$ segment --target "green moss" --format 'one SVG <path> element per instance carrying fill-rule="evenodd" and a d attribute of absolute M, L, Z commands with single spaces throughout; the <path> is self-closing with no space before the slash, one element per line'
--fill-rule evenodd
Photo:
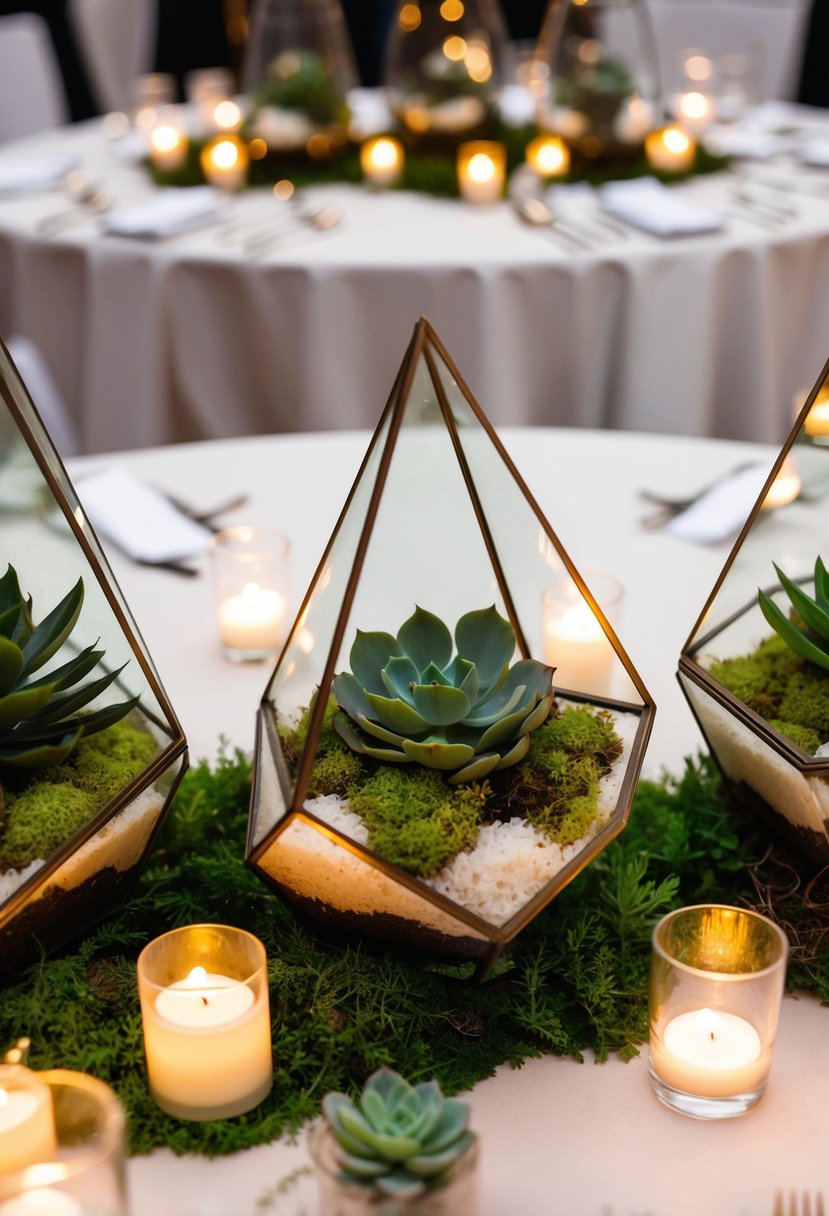
<path fill-rule="evenodd" d="M 362 763 L 356 754 L 341 746 L 319 755 L 314 764 L 309 779 L 309 793 L 313 796 L 336 794 L 346 798 L 351 788 L 359 779 L 363 771 Z"/>
<path fill-rule="evenodd" d="M 781 734 L 810 755 L 814 755 L 825 739 L 809 728 L 780 719 L 769 719 L 770 725 Z"/>
<path fill-rule="evenodd" d="M 47 859 L 86 823 L 99 807 L 93 795 L 86 793 L 65 782 L 55 784 L 38 780 L 15 798 L 8 809 L 5 834 L 0 855 L 5 868 L 22 868 L 36 858 Z"/>
<path fill-rule="evenodd" d="M 596 756 L 601 762 L 609 765 L 621 752 L 621 743 L 615 731 L 613 716 L 606 711 L 597 711 L 590 706 L 569 707 L 556 717 L 548 719 L 544 725 L 533 733 L 531 746 L 525 764 L 545 771 L 550 764 L 560 763 L 559 754 L 562 750 L 568 755 Z"/>
<path fill-rule="evenodd" d="M 432 770 L 387 765 L 381 767 L 352 791 L 350 807 L 362 818 L 369 830 L 369 847 L 409 871 L 424 877 L 434 874 L 460 852 L 473 844 L 477 836 L 481 815 L 480 799 L 463 795 L 446 785 L 439 773 Z"/>
<path fill-rule="evenodd" d="M 713 663 L 710 670 L 712 676 L 783 735 L 812 755 L 823 742 L 829 741 L 829 673 L 796 654 L 782 639 L 775 635 L 765 641 L 751 654 Z"/>
<path fill-rule="evenodd" d="M 82 738 L 64 763 L 37 772 L 36 778 L 6 791 L 6 812 L 0 831 L 0 868 L 20 868 L 37 858 L 47 858 L 147 767 L 158 751 L 157 741 L 147 732 L 121 722 L 88 738 Z"/>

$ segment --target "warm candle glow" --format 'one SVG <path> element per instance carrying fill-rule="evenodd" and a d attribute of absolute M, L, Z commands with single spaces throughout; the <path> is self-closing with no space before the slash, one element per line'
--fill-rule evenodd
<path fill-rule="evenodd" d="M 258 652 L 265 651 L 276 653 L 284 639 L 284 630 L 286 607 L 284 599 L 276 590 L 260 587 L 256 582 L 246 583 L 241 593 L 223 600 L 218 606 L 218 616 L 221 642 L 224 646 L 234 650 Z"/>
<path fill-rule="evenodd" d="M 390 186 L 400 179 L 404 162 L 403 147 L 399 140 L 388 136 L 381 136 L 366 140 L 361 147 L 360 161 L 364 177 L 372 186 Z"/>
<path fill-rule="evenodd" d="M 242 113 L 238 104 L 229 99 L 224 99 L 215 106 L 213 113 L 213 118 L 216 128 L 223 131 L 235 131 L 242 123 Z"/>
<path fill-rule="evenodd" d="M 805 433 L 813 437 L 824 437 L 829 436 L 829 388 L 821 388 L 804 422 Z"/>
<path fill-rule="evenodd" d="M 690 91 L 681 95 L 676 105 L 677 116 L 684 128 L 692 134 L 697 136 L 703 133 L 713 120 L 714 114 L 714 108 L 712 99 L 700 91 Z"/>
<path fill-rule="evenodd" d="M 460 194 L 466 201 L 478 203 L 494 203 L 502 198 L 506 169 L 506 150 L 503 145 L 493 141 L 472 141 L 460 145 L 457 156 L 457 169 Z"/>
<path fill-rule="evenodd" d="M 249 162 L 248 147 L 235 135 L 219 135 L 203 147 L 200 160 L 203 172 L 208 183 L 222 189 L 231 190 L 239 189 L 245 184 Z"/>
<path fill-rule="evenodd" d="M 495 165 L 492 159 L 488 154 L 482 153 L 477 153 L 470 160 L 468 166 L 468 173 L 471 180 L 477 183 L 485 183 L 491 181 L 495 175 L 496 171 Z"/>
<path fill-rule="evenodd" d="M 152 162 L 157 168 L 168 169 L 175 169 L 183 162 L 187 151 L 188 141 L 177 127 L 171 123 L 162 123 L 152 129 L 150 136 L 150 157 Z"/>
<path fill-rule="evenodd" d="M 688 171 L 693 165 L 696 152 L 696 145 L 693 139 L 678 126 L 670 126 L 650 133 L 645 140 L 645 149 L 647 158 L 652 167 L 664 172 L 679 173 Z"/>
<path fill-rule="evenodd" d="M 802 487 L 802 482 L 795 463 L 791 456 L 787 456 L 783 462 L 762 503 L 762 509 L 767 510 L 776 509 L 789 504 L 797 499 Z"/>
<path fill-rule="evenodd" d="M 561 138 L 554 136 L 539 136 L 531 141 L 528 145 L 525 153 L 527 162 L 540 176 L 545 177 L 564 176 L 570 169 L 570 153 L 568 147 Z"/>
<path fill-rule="evenodd" d="M 0 1204 L 0 1216 L 84 1216 L 83 1210 L 79 1203 L 69 1195 L 50 1189 L 39 1189 L 29 1190 L 12 1199 Z"/>
<path fill-rule="evenodd" d="M 37 1080 L 36 1074 L 21 1066 L 11 1065 L 0 1069 L 7 1079 L 0 1087 L 0 1174 L 10 1173 L 39 1163 L 53 1160 L 57 1152 L 51 1094 L 47 1086 Z"/>

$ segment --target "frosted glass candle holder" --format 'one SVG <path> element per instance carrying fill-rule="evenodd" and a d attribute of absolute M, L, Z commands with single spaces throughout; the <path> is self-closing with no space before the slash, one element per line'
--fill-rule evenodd
<path fill-rule="evenodd" d="M 658 1099 L 673 1110 L 701 1119 L 721 1119 L 743 1114 L 761 1099 L 766 1090 L 785 979 L 789 943 L 779 926 L 758 914 L 726 905 L 703 905 L 676 910 L 659 921 L 653 933 L 649 1003 L 650 1023 L 650 1082 Z"/>
<path fill-rule="evenodd" d="M 263 945 L 255 936 L 234 927 L 204 924 L 175 929 L 150 943 L 139 955 L 137 971 L 150 1094 L 162 1110 L 178 1118 L 201 1121 L 233 1117 L 255 1108 L 272 1088 L 273 1071 L 266 957 Z"/>
<path fill-rule="evenodd" d="M 212 538 L 210 548 L 215 590 L 217 619 L 222 651 L 232 661 L 258 661 L 275 658 L 282 648 L 289 624 L 290 542 L 280 531 L 263 527 L 239 526 L 223 530 Z"/>
<path fill-rule="evenodd" d="M 0 1092 L 6 1092 L 5 1112 L 18 1118 L 17 1137 L 12 1133 L 11 1143 L 16 1143 L 17 1160 L 10 1162 L 6 1149 L 2 1109 L 0 1112 L 0 1216 L 128 1216 L 124 1169 L 125 1143 L 125 1116 L 115 1093 L 102 1082 L 84 1074 L 59 1069 L 35 1073 L 18 1066 L 0 1068 Z M 36 1101 L 36 1107 L 25 1118 L 26 1098 Z M 18 1150 L 26 1147 L 25 1164 Z"/>

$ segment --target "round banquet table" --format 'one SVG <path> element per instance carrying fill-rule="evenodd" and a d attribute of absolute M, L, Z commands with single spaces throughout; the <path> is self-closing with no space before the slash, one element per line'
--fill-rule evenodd
<path fill-rule="evenodd" d="M 297 221 L 259 258 L 222 243 L 218 224 L 156 242 L 106 235 L 93 215 L 49 240 L 38 233 L 38 222 L 67 205 L 59 191 L 0 197 L 0 334 L 20 333 L 41 347 L 88 452 L 247 434 L 371 426 L 381 410 L 417 315 L 428 316 L 483 405 L 496 423 L 603 427 L 780 442 L 791 424 L 793 396 L 812 383 L 824 361 L 829 308 L 829 201 L 818 193 L 779 194 L 797 213 L 777 228 L 735 204 L 732 172 L 694 179 L 676 188 L 691 200 L 729 213 L 723 232 L 663 241 L 632 229 L 590 252 L 568 252 L 545 230 L 523 226 L 508 203 L 479 208 L 402 192 L 374 194 L 353 186 L 309 189 L 308 207 L 333 204 L 342 211 L 343 222 L 325 234 Z M 153 196 L 155 189 L 142 167 L 123 159 L 95 121 L 0 148 L 0 171 L 6 159 L 57 153 L 72 157 L 90 182 L 104 185 L 119 208 Z M 266 192 L 252 191 L 229 202 L 228 217 L 245 222 L 272 201 L 278 226 L 286 226 L 285 209 Z M 818 191 L 828 184 L 824 175 L 778 165 L 775 170 Z M 829 133 L 828 118 L 801 110 L 813 131 Z"/>
<path fill-rule="evenodd" d="M 807 997 L 785 999 L 768 1095 L 744 1118 L 715 1124 L 687 1119 L 662 1108 L 648 1087 L 646 1053 L 625 1065 L 615 1058 L 601 1065 L 545 1056 L 516 1071 L 504 1066 L 472 1092 L 473 1124 L 483 1137 L 482 1216 L 753 1216 L 770 1216 L 775 1187 L 825 1187 L 825 1110 L 829 1073 L 829 1012 Z M 561 429 L 504 429 L 501 437 L 578 568 L 614 573 L 627 588 L 617 631 L 658 705 L 644 772 L 680 771 L 684 756 L 698 751 L 702 742 L 674 678 L 678 654 L 727 555 L 729 545 L 699 546 L 641 528 L 640 488 L 680 494 L 695 489 L 747 459 L 772 462 L 773 448 L 744 443 Z M 280 526 L 292 536 L 295 602 L 309 581 L 365 449 L 367 434 L 341 433 L 221 441 L 78 459 L 70 466 L 74 475 L 116 462 L 202 508 L 242 489 L 251 495 L 248 506 L 232 518 Z M 210 582 L 205 569 L 193 580 L 135 565 L 111 549 L 111 563 L 189 738 L 193 758 L 215 755 L 220 734 L 244 748 L 252 748 L 255 711 L 270 672 L 266 665 L 232 665 L 219 656 Z M 315 1216 L 313 1181 L 305 1177 L 267 1208 L 256 1203 L 290 1172 L 307 1164 L 304 1136 L 208 1162 L 198 1158 L 177 1159 L 165 1150 L 129 1163 L 134 1216 Z M 766 520 L 771 545 L 783 514 Z"/>

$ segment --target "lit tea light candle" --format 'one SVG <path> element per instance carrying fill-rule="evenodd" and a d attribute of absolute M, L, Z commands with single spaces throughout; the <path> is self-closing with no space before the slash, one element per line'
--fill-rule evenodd
<path fill-rule="evenodd" d="M 377 187 L 384 187 L 393 185 L 400 179 L 404 164 L 404 153 L 402 143 L 395 138 L 387 136 L 379 136 L 366 140 L 362 145 L 360 155 L 361 168 L 364 176 L 371 185 Z"/>
<path fill-rule="evenodd" d="M 220 602 L 218 606 L 218 617 L 221 643 L 230 649 L 242 651 L 263 651 L 276 652 L 283 643 L 286 607 L 284 599 L 279 593 L 252 582 L 246 584 L 241 593 Z"/>
<path fill-rule="evenodd" d="M 236 132 L 242 124 L 243 115 L 240 106 L 232 99 L 224 98 L 215 105 L 212 112 L 212 124 L 216 130 L 231 133 Z"/>
<path fill-rule="evenodd" d="M 249 164 L 249 154 L 246 144 L 235 135 L 226 134 L 218 136 L 205 145 L 201 153 L 200 161 L 203 172 L 208 183 L 218 188 L 230 191 L 241 189 L 246 182 Z"/>
<path fill-rule="evenodd" d="M 0 1174 L 10 1173 L 35 1164 L 54 1160 L 57 1151 L 51 1095 L 48 1087 L 37 1080 L 36 1074 L 21 1066 L 0 1067 Z"/>
<path fill-rule="evenodd" d="M 680 173 L 688 171 L 693 165 L 696 154 L 696 143 L 681 127 L 674 125 L 652 132 L 646 136 L 645 143 L 646 158 L 652 167 L 663 172 Z"/>
<path fill-rule="evenodd" d="M 526 161 L 538 175 L 546 178 L 563 176 L 568 173 L 570 166 L 570 151 L 564 140 L 556 136 L 543 135 L 535 138 L 527 146 L 525 153 Z"/>
<path fill-rule="evenodd" d="M 41 1188 L 27 1191 L 12 1199 L 0 1204 L 0 1216 L 84 1216 L 84 1210 L 77 1201 L 67 1194 L 50 1188 L 44 1189 Z"/>
<path fill-rule="evenodd" d="M 678 1015 L 665 1025 L 661 1040 L 651 1045 L 652 1061 L 662 1080 L 679 1090 L 705 1097 L 723 1097 L 753 1090 L 762 1081 L 769 1064 L 763 1058 L 761 1039 L 754 1027 L 746 1020 L 732 1013 L 703 1008 Z"/>
<path fill-rule="evenodd" d="M 714 118 L 714 104 L 712 99 L 701 91 L 693 90 L 681 94 L 676 101 L 675 110 L 676 118 L 684 129 L 695 137 L 701 136 L 711 124 Z"/>
<path fill-rule="evenodd" d="M 556 669 L 555 682 L 558 687 L 573 691 L 610 695 L 616 664 L 616 654 L 598 618 L 573 581 L 563 574 L 558 584 L 545 589 L 542 598 L 542 636 L 545 661 Z M 617 613 L 623 594 L 623 585 L 610 575 L 595 571 L 589 578 L 593 593 L 607 616 Z"/>
<path fill-rule="evenodd" d="M 464 200 L 479 204 L 488 204 L 498 202 L 502 197 L 506 171 L 506 150 L 503 145 L 493 141 L 471 141 L 460 145 L 457 156 L 457 170 L 460 193 Z"/>
<path fill-rule="evenodd" d="M 163 122 L 153 128 L 150 134 L 150 158 L 153 165 L 160 169 L 171 170 L 179 167 L 183 162 L 186 156 L 189 142 L 179 128 L 171 122 Z"/>
<path fill-rule="evenodd" d="M 824 437 L 829 436 L 829 390 L 822 389 L 815 400 L 806 417 L 804 427 L 806 434 L 812 437 Z"/>
<path fill-rule="evenodd" d="M 791 456 L 787 456 L 784 460 L 762 503 L 762 510 L 772 510 L 788 505 L 797 499 L 802 489 L 802 482 L 795 463 Z"/>
<path fill-rule="evenodd" d="M 145 948 L 138 961 L 139 988 L 150 1091 L 157 1104 L 168 1113 L 181 1118 L 203 1120 L 233 1117 L 258 1105 L 271 1089 L 273 1072 L 265 953 L 260 941 L 243 931 L 225 926 L 194 926 L 168 933 Z M 186 972 L 180 979 L 164 984 L 164 977 L 178 965 Z M 188 966 L 193 957 L 200 957 L 204 961 Z M 232 970 L 242 974 L 243 979 L 227 973 Z"/>

